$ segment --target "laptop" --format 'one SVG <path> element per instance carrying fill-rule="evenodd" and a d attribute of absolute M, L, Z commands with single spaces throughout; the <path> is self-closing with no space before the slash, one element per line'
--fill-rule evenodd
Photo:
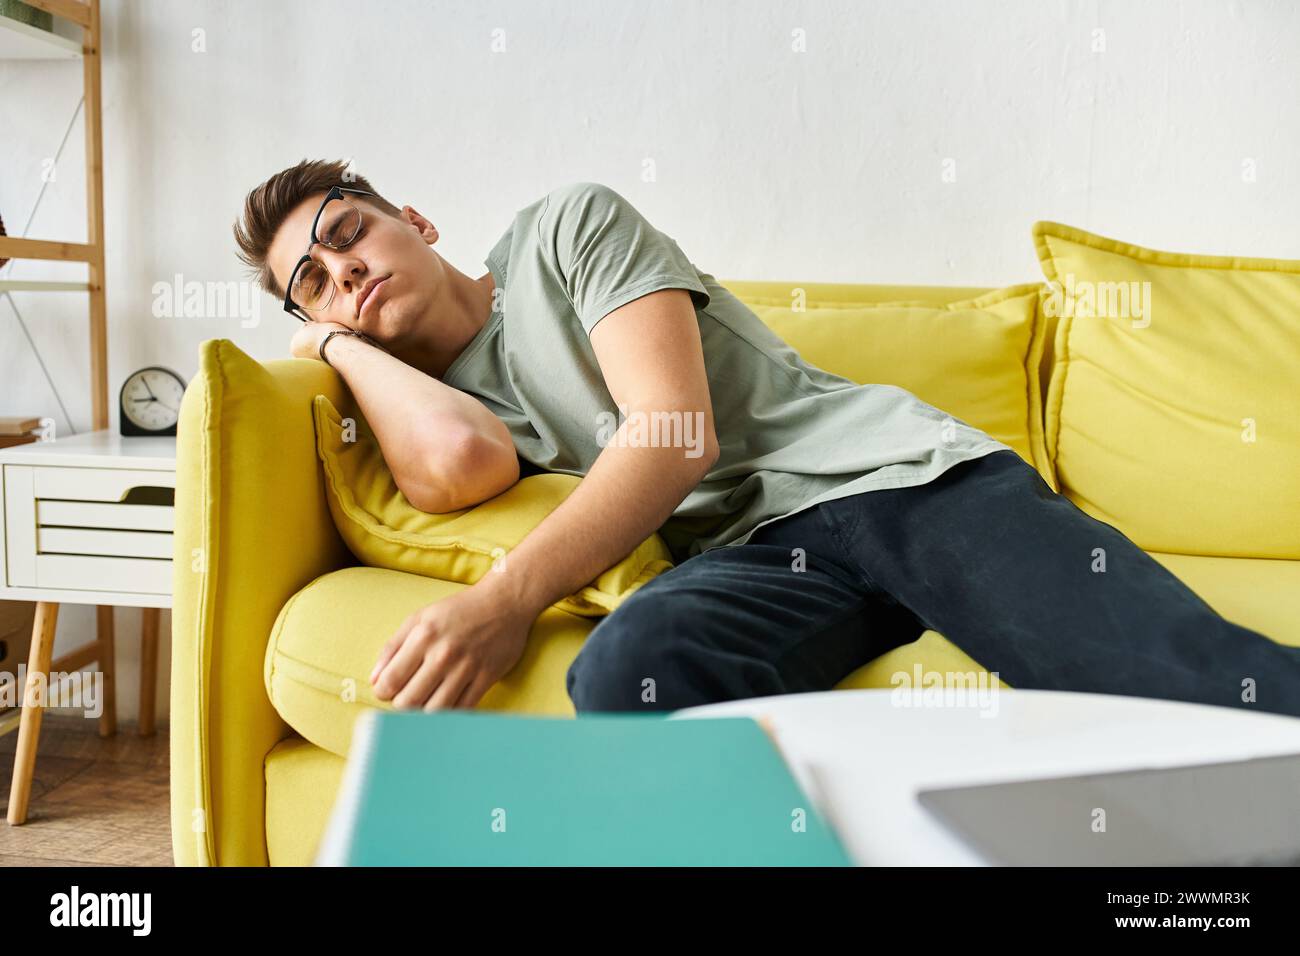
<path fill-rule="evenodd" d="M 989 864 L 1009 866 L 1189 866 L 1300 865 L 1300 753 L 1280 756 L 1167 768 L 1152 768 L 947 788 L 928 788 L 917 792 L 918 802 Z"/>

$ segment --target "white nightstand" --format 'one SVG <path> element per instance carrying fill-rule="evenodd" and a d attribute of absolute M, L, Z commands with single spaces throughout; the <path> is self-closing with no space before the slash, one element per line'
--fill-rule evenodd
<path fill-rule="evenodd" d="M 10 825 L 25 822 L 43 711 L 36 690 L 51 672 L 75 672 L 97 661 L 104 683 L 104 709 L 98 726 L 101 737 L 116 733 L 113 606 L 144 607 L 141 660 L 140 734 L 153 733 L 160 609 L 171 606 L 173 499 L 175 484 L 175 438 L 127 437 L 101 430 L 52 441 L 21 445 L 0 452 L 0 599 L 38 601 L 21 711 L 0 721 L 0 734 L 18 726 L 19 735 L 7 817 Z M 51 662 L 51 655 L 59 605 L 66 603 L 97 605 L 97 639 Z"/>

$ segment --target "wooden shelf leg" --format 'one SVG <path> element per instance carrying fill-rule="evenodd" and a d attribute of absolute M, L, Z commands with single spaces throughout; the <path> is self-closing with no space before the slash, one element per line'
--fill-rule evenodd
<path fill-rule="evenodd" d="M 142 634 L 140 672 L 140 694 L 138 731 L 140 736 L 151 736 L 155 730 L 155 713 L 157 674 L 158 645 L 161 611 L 157 608 L 142 608 Z"/>
<path fill-rule="evenodd" d="M 21 825 L 26 821 L 42 717 L 44 708 L 49 702 L 49 673 L 59 608 L 57 603 L 41 601 L 37 604 L 22 706 L 11 788 L 6 818 L 10 825 Z"/>
<path fill-rule="evenodd" d="M 117 730 L 114 608 L 110 606 L 100 606 L 96 608 L 98 644 L 98 667 L 103 676 L 103 710 L 99 719 L 99 737 L 112 737 Z"/>
<path fill-rule="evenodd" d="M 102 41 L 99 0 L 89 0 L 90 26 L 84 31 L 83 62 L 84 117 L 85 123 L 87 243 L 93 250 L 88 264 L 91 395 L 93 421 L 96 429 L 106 429 L 109 424 L 105 277 L 105 235 L 103 205 L 103 155 L 102 142 L 101 47 Z"/>

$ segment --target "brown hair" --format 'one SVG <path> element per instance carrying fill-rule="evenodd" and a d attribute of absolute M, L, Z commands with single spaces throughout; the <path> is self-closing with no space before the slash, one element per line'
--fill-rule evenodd
<path fill-rule="evenodd" d="M 277 173 L 248 193 L 245 201 L 242 221 L 236 219 L 233 228 L 239 259 L 253 269 L 262 288 L 278 298 L 285 294 L 273 276 L 267 260 L 270 245 L 276 233 L 289 213 L 307 198 L 314 194 L 326 192 L 335 185 L 363 190 L 376 194 L 368 197 L 357 197 L 374 205 L 393 216 L 400 216 L 400 210 L 381 196 L 364 176 L 350 171 L 345 161 L 304 160 Z"/>

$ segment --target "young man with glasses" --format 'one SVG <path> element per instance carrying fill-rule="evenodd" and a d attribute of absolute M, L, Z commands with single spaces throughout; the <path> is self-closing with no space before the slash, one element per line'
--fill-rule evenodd
<path fill-rule="evenodd" d="M 1088 516 L 1050 488 L 1012 448 L 893 385 L 856 384 L 808 364 L 619 194 L 594 182 L 559 187 L 520 210 L 486 257 L 487 274 L 471 279 L 436 254 L 437 228 L 411 206 L 395 207 L 341 163 L 302 162 L 251 191 L 236 233 L 242 257 L 303 324 L 292 341 L 293 355 L 327 361 L 341 373 L 372 428 L 400 489 L 417 508 L 436 513 L 467 507 L 508 489 L 526 468 L 584 476 L 576 490 L 511 552 L 509 568 L 411 615 L 382 651 L 371 678 L 376 694 L 402 708 L 471 707 L 520 660 L 534 619 L 548 605 L 585 585 L 659 530 L 678 565 L 642 587 L 593 630 L 566 676 L 576 710 L 664 710 L 729 699 L 829 689 L 854 669 L 933 628 L 1013 687 L 1077 690 L 1196 701 L 1300 715 L 1300 650 L 1227 621 L 1116 528 Z M 629 424 L 638 414 L 699 423 L 698 442 L 630 440 Z M 611 415 L 626 419 L 613 437 L 602 434 Z"/>

